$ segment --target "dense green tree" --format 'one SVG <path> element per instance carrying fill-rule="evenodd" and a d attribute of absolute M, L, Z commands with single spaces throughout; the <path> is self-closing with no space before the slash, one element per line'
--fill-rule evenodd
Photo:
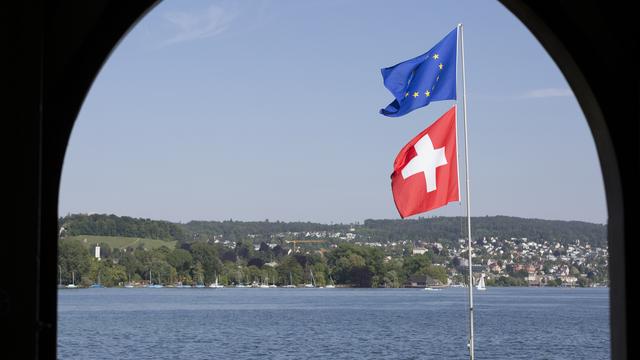
<path fill-rule="evenodd" d="M 204 272 L 204 281 L 208 283 L 214 282 L 216 275 L 222 273 L 222 263 L 218 257 L 217 249 L 212 245 L 205 243 L 196 243 L 192 245 L 192 254 L 193 260 L 201 264 Z"/>
<path fill-rule="evenodd" d="M 425 254 L 421 255 L 415 255 L 403 258 L 403 270 L 406 277 L 419 273 L 420 274 L 425 274 L 431 265 L 431 260 L 430 255 Z"/>
<path fill-rule="evenodd" d="M 80 283 L 83 276 L 89 276 L 91 256 L 88 250 L 80 241 L 76 240 L 71 241 L 67 240 L 59 242 L 58 257 L 58 262 L 61 272 L 62 282 L 65 284 L 71 283 L 74 276 L 76 284 Z"/>
<path fill-rule="evenodd" d="M 99 284 L 103 286 L 110 287 L 118 286 L 129 280 L 124 266 L 118 264 L 114 264 L 112 261 L 100 260 L 92 258 L 90 262 L 90 270 L 88 275 L 83 280 L 83 285 L 87 286 L 93 284 Z"/>
<path fill-rule="evenodd" d="M 281 261 L 277 268 L 278 274 L 278 278 L 280 279 L 281 283 L 287 285 L 291 284 L 295 285 L 302 284 L 303 282 L 304 269 L 296 259 L 292 256 L 285 256 Z"/>
<path fill-rule="evenodd" d="M 122 253 L 118 259 L 118 264 L 122 265 L 125 269 L 126 274 L 128 279 L 129 277 L 133 282 L 135 274 L 141 278 L 143 277 L 139 275 L 146 271 L 146 270 L 141 261 L 131 252 L 127 251 L 126 253 Z"/>
<path fill-rule="evenodd" d="M 166 260 L 169 264 L 175 268 L 179 275 L 183 275 L 183 276 L 188 274 L 193 264 L 193 258 L 190 252 L 186 250 L 178 248 L 173 250 L 166 256 Z"/>
<path fill-rule="evenodd" d="M 260 258 L 252 258 L 248 260 L 247 265 L 250 266 L 255 266 L 259 268 L 261 268 L 265 263 L 265 261 Z"/>
<path fill-rule="evenodd" d="M 340 283 L 360 287 L 370 287 L 373 283 L 374 277 L 380 274 L 383 268 L 383 261 L 384 255 L 380 249 L 371 247 L 359 246 L 345 243 L 341 243 L 334 249 L 327 254 L 327 259 L 329 266 L 333 267 L 333 273 L 336 279 Z M 379 278 L 376 278 L 377 282 L 379 283 Z"/>
<path fill-rule="evenodd" d="M 242 241 L 236 243 L 235 252 L 236 252 L 236 256 L 241 258 L 248 259 L 251 255 L 253 251 L 251 244 L 244 242 L 240 242 Z"/>

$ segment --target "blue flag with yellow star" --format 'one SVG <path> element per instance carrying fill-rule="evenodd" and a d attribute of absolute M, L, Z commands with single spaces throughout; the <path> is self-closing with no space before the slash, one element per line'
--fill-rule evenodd
<path fill-rule="evenodd" d="M 395 100 L 385 108 L 380 110 L 381 114 L 391 117 L 398 117 L 406 114 L 418 108 L 426 106 L 432 101 L 456 99 L 456 68 L 457 46 L 457 27 L 447 35 L 428 52 L 414 58 L 381 70 L 385 87 L 394 95 Z"/>

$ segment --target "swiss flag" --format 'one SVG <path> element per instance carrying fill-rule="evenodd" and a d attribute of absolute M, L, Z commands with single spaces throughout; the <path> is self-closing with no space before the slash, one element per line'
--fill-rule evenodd
<path fill-rule="evenodd" d="M 391 183 L 395 204 L 402 218 L 431 210 L 445 205 L 450 202 L 459 201 L 459 185 L 457 159 L 456 107 L 454 106 L 430 126 L 415 137 L 404 147 L 397 156 L 394 163 L 394 170 L 391 176 Z"/>

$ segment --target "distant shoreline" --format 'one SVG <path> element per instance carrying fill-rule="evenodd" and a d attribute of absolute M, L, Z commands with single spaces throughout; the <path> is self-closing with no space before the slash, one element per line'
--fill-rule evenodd
<path fill-rule="evenodd" d="M 293 288 L 287 288 L 283 286 L 275 287 L 275 289 L 303 289 L 307 290 L 318 289 L 324 290 L 341 289 L 379 289 L 383 290 L 394 289 L 409 289 L 422 290 L 426 288 L 422 287 L 401 287 L 397 288 L 385 287 L 365 287 L 345 286 L 336 285 L 335 288 L 327 288 L 323 287 L 307 288 L 303 286 L 297 286 Z M 579 286 L 486 286 L 487 289 L 496 288 L 536 288 L 540 289 L 544 288 L 573 289 L 609 289 L 609 286 L 587 286 L 583 287 Z M 82 286 L 78 286 L 74 288 L 68 288 L 64 285 L 58 288 L 58 290 L 98 289 L 158 289 L 145 286 L 134 286 L 131 288 L 127 288 L 124 286 L 115 286 L 111 287 L 103 286 L 98 287 Z M 260 288 L 248 286 L 242 287 L 226 286 L 222 289 L 216 289 L 206 286 L 203 288 L 199 288 L 194 286 L 188 287 L 184 286 L 180 287 L 176 286 L 162 286 L 161 289 L 205 289 L 221 291 L 232 289 L 256 289 L 265 290 Z M 431 287 L 434 289 L 465 289 L 468 287 L 457 287 L 446 286 L 442 287 Z"/>

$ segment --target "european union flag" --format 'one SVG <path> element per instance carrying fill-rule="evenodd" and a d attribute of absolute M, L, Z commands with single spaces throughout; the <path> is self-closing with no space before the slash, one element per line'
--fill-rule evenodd
<path fill-rule="evenodd" d="M 442 40 L 426 53 L 388 68 L 381 69 L 384 85 L 394 96 L 395 100 L 384 109 L 379 110 L 381 114 L 391 117 L 398 117 L 406 114 L 416 109 L 427 105 L 432 101 L 456 99 L 456 67 L 457 45 L 457 27 L 446 36 Z"/>

